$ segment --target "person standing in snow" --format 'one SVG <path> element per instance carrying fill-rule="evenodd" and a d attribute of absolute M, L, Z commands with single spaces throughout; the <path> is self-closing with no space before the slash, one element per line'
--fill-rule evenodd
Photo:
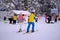
<path fill-rule="evenodd" d="M 49 21 L 48 20 L 48 16 L 49 15 L 45 14 L 45 22 Z"/>
<path fill-rule="evenodd" d="M 22 27 L 21 29 L 22 25 L 22 24 L 24 21 L 25 20 L 22 14 L 21 13 L 18 17 L 18 20 L 20 24 L 20 28 L 18 32 L 22 32 Z"/>
<path fill-rule="evenodd" d="M 4 23 L 6 23 L 6 16 L 4 16 Z"/>
<path fill-rule="evenodd" d="M 58 17 L 55 13 L 54 17 L 54 21 L 57 22 L 57 17 Z"/>
<path fill-rule="evenodd" d="M 34 28 L 35 24 L 34 23 L 34 19 L 35 15 L 34 12 L 31 12 L 31 14 L 28 19 L 28 23 L 27 32 L 25 33 L 28 33 L 31 25 L 32 25 L 32 32 L 34 32 Z"/>
<path fill-rule="evenodd" d="M 35 16 L 35 22 L 38 22 L 38 18 L 39 17 Z"/>
<path fill-rule="evenodd" d="M 18 15 L 14 14 L 13 19 L 13 24 L 16 24 L 17 16 Z"/>
<path fill-rule="evenodd" d="M 52 16 L 50 15 L 48 15 L 48 23 L 50 23 L 52 18 Z"/>
<path fill-rule="evenodd" d="M 13 20 L 13 16 L 12 15 L 9 19 L 9 23 L 12 24 Z"/>

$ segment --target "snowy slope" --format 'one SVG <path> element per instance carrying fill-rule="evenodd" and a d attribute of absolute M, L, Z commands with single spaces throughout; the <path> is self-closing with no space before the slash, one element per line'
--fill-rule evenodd
<path fill-rule="evenodd" d="M 60 26 L 60 21 L 56 22 L 58 23 L 51 24 L 47 24 L 44 22 L 44 18 L 42 17 L 37 24 L 36 22 L 35 25 L 35 30 L 36 32 L 28 34 L 29 33 L 24 34 L 26 31 L 27 27 L 27 23 L 23 24 L 22 26 L 23 32 L 17 33 L 18 30 L 20 25 L 18 23 L 15 25 L 6 23 L 0 22 L 0 40 L 60 40 L 60 28 L 59 24 Z M 36 31 L 37 30 L 39 31 Z"/>

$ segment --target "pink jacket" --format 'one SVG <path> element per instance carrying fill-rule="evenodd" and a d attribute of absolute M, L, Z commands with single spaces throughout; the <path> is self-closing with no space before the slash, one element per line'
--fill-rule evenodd
<path fill-rule="evenodd" d="M 18 18 L 18 20 L 24 20 L 24 17 L 21 15 L 19 15 Z"/>
<path fill-rule="evenodd" d="M 47 17 L 49 17 L 45 15 L 45 23 L 47 21 Z"/>

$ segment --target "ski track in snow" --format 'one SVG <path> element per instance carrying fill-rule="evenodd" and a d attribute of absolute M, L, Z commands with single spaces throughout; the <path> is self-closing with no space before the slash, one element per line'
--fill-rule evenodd
<path fill-rule="evenodd" d="M 22 25 L 22 29 L 23 31 L 19 33 L 18 34 L 19 26 L 20 26 L 20 24 L 16 24 L 15 26 L 14 24 L 4 23 L 0 21 L 0 40 L 60 40 L 60 21 L 58 21 L 57 23 L 54 23 L 54 24 L 48 24 L 44 22 L 44 18 L 43 17 L 38 21 L 38 23 L 35 23 L 35 30 L 36 32 L 33 33 L 25 33 L 27 28 L 27 25 L 29 25 L 27 23 Z M 36 30 L 38 30 L 37 32 Z M 31 30 L 31 27 L 30 30 Z M 25 33 L 25 34 L 24 33 Z"/>

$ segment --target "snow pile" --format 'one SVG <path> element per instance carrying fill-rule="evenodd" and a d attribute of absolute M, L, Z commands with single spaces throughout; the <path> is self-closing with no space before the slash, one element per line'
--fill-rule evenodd
<path fill-rule="evenodd" d="M 11 10 L 15 13 L 18 14 L 22 13 L 20 14 L 25 14 L 28 15 L 26 14 L 30 15 L 30 12 L 21 10 Z"/>

